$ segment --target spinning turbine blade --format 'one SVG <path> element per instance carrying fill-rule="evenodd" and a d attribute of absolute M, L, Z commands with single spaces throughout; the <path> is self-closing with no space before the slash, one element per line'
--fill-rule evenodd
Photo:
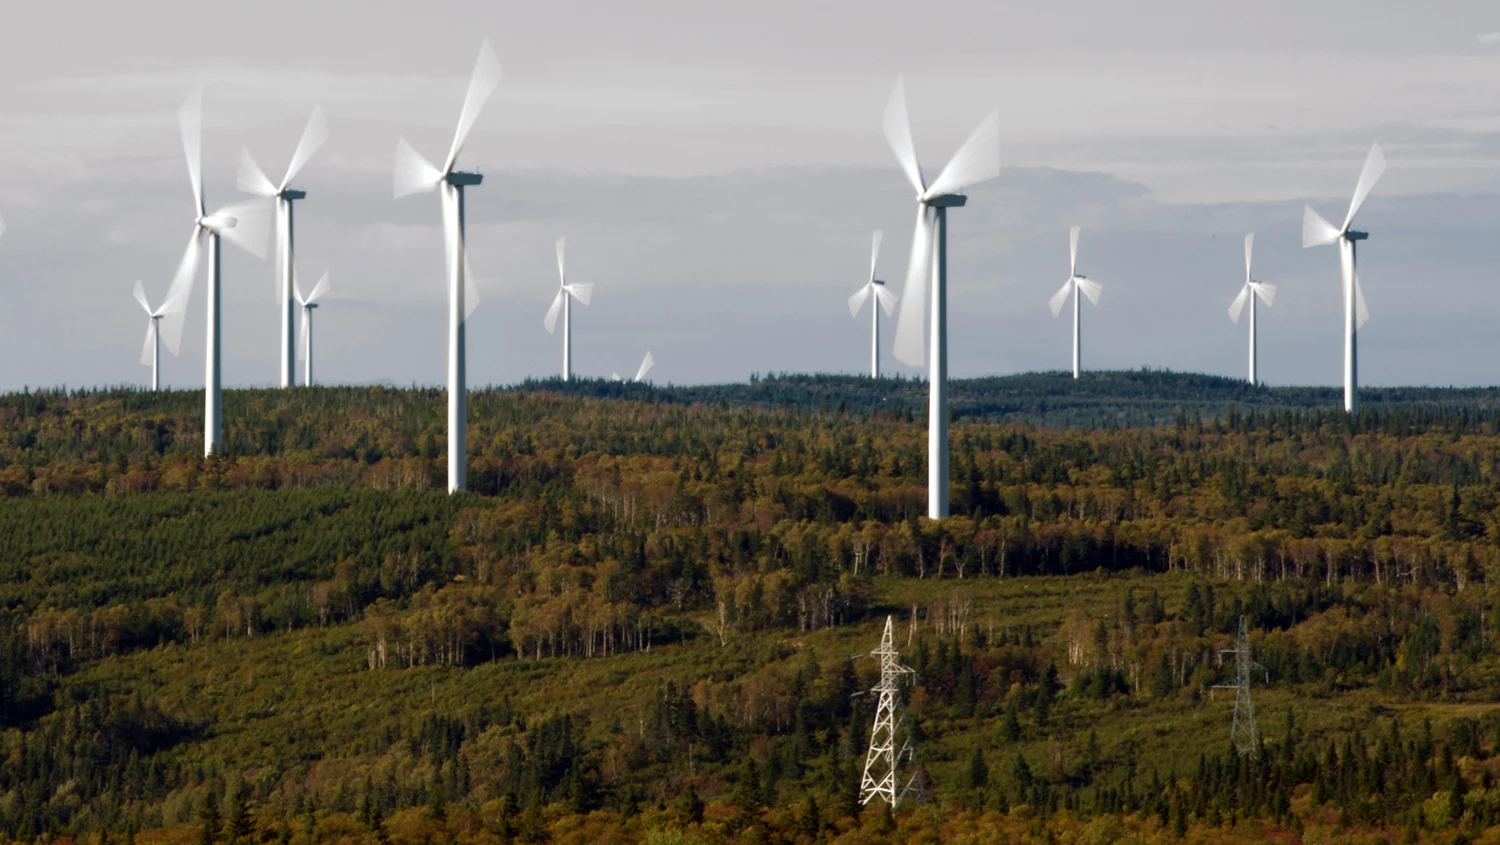
<path fill-rule="evenodd" d="M 1097 305 L 1102 291 L 1102 286 L 1094 280 L 1078 277 L 1076 282 L 1081 292 L 1089 299 L 1092 304 Z"/>
<path fill-rule="evenodd" d="M 1339 229 L 1335 227 L 1310 207 L 1305 206 L 1302 240 L 1304 248 L 1330 244 L 1338 240 L 1342 233 Z"/>
<path fill-rule="evenodd" d="M 170 353 L 176 357 L 180 346 L 186 316 L 185 309 L 165 313 L 158 322 L 162 342 Z"/>
<path fill-rule="evenodd" d="M 869 297 L 873 285 L 868 284 L 862 287 L 848 299 L 848 305 L 851 317 L 857 316 L 858 312 Z"/>
<path fill-rule="evenodd" d="M 566 291 L 582 304 L 586 306 L 590 304 L 594 286 L 592 283 L 574 283 L 576 284 L 565 285 L 564 290 Z"/>
<path fill-rule="evenodd" d="M 398 199 L 412 194 L 432 191 L 443 177 L 443 173 L 421 155 L 403 137 L 399 137 L 395 157 L 393 187 L 394 198 Z"/>
<path fill-rule="evenodd" d="M 452 172 L 469 133 L 479 113 L 502 76 L 500 63 L 487 39 L 482 44 L 471 78 L 462 109 L 455 136 L 443 169 L 444 174 Z"/>
<path fill-rule="evenodd" d="M 214 213 L 213 218 L 229 217 L 235 220 L 234 226 L 226 226 L 218 231 L 221 237 L 261 259 L 265 258 L 268 237 L 271 227 L 271 212 L 264 201 L 251 201 L 223 207 Z"/>
<path fill-rule="evenodd" d="M 1246 279 L 1248 285 L 1251 280 L 1251 260 L 1254 237 L 1254 232 L 1245 235 L 1245 257 Z"/>
<path fill-rule="evenodd" d="M 899 75 L 886 108 L 883 127 L 885 136 L 903 171 L 917 194 L 924 194 L 926 187 L 914 146 L 904 93 L 904 78 Z"/>
<path fill-rule="evenodd" d="M 896 295 L 888 290 L 885 286 L 877 284 L 872 286 L 876 296 L 876 299 L 883 311 L 890 317 L 894 309 L 897 299 Z"/>
<path fill-rule="evenodd" d="M 1049 306 L 1055 317 L 1059 316 L 1061 310 L 1066 303 L 1067 298 L 1072 291 L 1074 284 L 1074 278 L 1069 278 L 1055 294 L 1049 299 Z"/>
<path fill-rule="evenodd" d="M 560 280 L 560 285 L 566 285 L 565 262 L 565 236 L 560 236 L 556 242 L 555 247 Z"/>
<path fill-rule="evenodd" d="M 1356 323 L 1356 328 L 1360 328 L 1369 321 L 1370 315 L 1357 274 L 1354 276 L 1354 286 Z"/>
<path fill-rule="evenodd" d="M 268 198 L 276 195 L 277 189 L 254 160 L 248 149 L 242 148 L 237 179 L 237 187 L 240 191 L 254 195 Z"/>
<path fill-rule="evenodd" d="M 1080 233 L 1080 227 L 1076 225 L 1070 228 L 1070 277 L 1076 277 L 1076 262 Z"/>
<path fill-rule="evenodd" d="M 201 86 L 192 91 L 179 109 L 179 123 L 184 151 L 189 172 L 195 206 L 200 216 L 205 213 L 201 175 L 201 130 L 202 90 Z"/>
<path fill-rule="evenodd" d="M 641 382 L 654 366 L 654 359 L 651 352 L 647 351 L 643 360 L 634 379 L 635 382 Z"/>
<path fill-rule="evenodd" d="M 1271 306 L 1277 289 L 1275 285 L 1257 282 L 1253 282 L 1250 286 L 1258 298 L 1267 306 Z"/>
<path fill-rule="evenodd" d="M 294 267 L 292 281 L 293 293 L 295 300 L 301 305 L 306 305 L 307 301 L 302 295 L 300 289 L 300 282 L 298 274 Z"/>
<path fill-rule="evenodd" d="M 544 327 L 549 334 L 555 333 L 556 326 L 563 304 L 564 297 L 566 294 L 563 289 L 559 289 L 552 302 L 544 318 Z"/>
<path fill-rule="evenodd" d="M 1378 144 L 1372 145 L 1362 170 L 1343 226 L 1344 231 L 1348 229 L 1360 207 L 1377 181 L 1386 170 L 1386 160 Z"/>
<path fill-rule="evenodd" d="M 910 366 L 921 366 L 925 361 L 925 325 L 927 290 L 929 282 L 931 241 L 928 217 L 930 212 L 927 206 L 919 204 L 908 271 L 895 333 L 894 357 Z"/>
<path fill-rule="evenodd" d="M 201 230 L 195 225 L 188 244 L 175 274 L 164 305 L 163 310 L 185 310 L 196 280 L 201 247 L 200 236 Z"/>
<path fill-rule="evenodd" d="M 327 126 L 321 107 L 315 107 L 300 139 L 278 191 L 285 190 L 300 170 L 327 140 Z"/>
<path fill-rule="evenodd" d="M 309 338 L 309 321 L 307 317 L 307 313 L 304 309 L 302 321 L 300 321 L 299 334 L 297 345 L 297 360 L 306 360 L 306 356 Z"/>
<path fill-rule="evenodd" d="M 138 279 L 133 289 L 132 294 L 134 298 L 141 306 L 148 316 L 154 316 L 154 312 L 150 307 L 148 303 L 143 288 L 143 283 Z"/>
<path fill-rule="evenodd" d="M 883 230 L 875 230 L 872 239 L 872 245 L 869 282 L 873 283 L 877 265 L 878 256 L 883 238 Z"/>
<path fill-rule="evenodd" d="M 1251 287 L 1246 284 L 1232 302 L 1229 308 L 1228 312 L 1232 322 L 1237 324 L 1240 318 L 1243 309 L 1247 302 L 1251 292 Z"/>
<path fill-rule="evenodd" d="M 154 339 L 156 328 L 156 319 L 149 319 L 140 358 L 140 363 L 145 366 L 151 366 L 154 362 Z"/>
<path fill-rule="evenodd" d="M 0 217 L 0 236 L 3 236 L 6 228 L 6 224 L 3 218 L 4 217 Z"/>
<path fill-rule="evenodd" d="M 990 180 L 998 176 L 1001 168 L 999 142 L 998 112 L 992 112 L 979 125 L 954 155 L 927 191 L 928 196 L 959 192 L 963 188 Z"/>
<path fill-rule="evenodd" d="M 315 302 L 329 290 L 331 282 L 329 271 L 325 271 L 318 282 L 306 298 L 305 303 L 311 303 Z"/>

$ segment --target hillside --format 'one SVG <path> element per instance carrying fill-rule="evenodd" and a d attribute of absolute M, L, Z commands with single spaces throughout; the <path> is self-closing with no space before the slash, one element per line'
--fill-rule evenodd
<path fill-rule="evenodd" d="M 732 396 L 594 383 L 563 392 L 554 384 L 475 393 L 471 402 L 471 494 L 442 494 L 442 393 L 355 387 L 226 393 L 226 455 L 202 461 L 195 394 L 116 391 L 11 395 L 0 406 L 0 831 L 18 840 L 127 835 L 144 842 L 803 842 L 883 842 L 987 836 L 1065 841 L 1326 839 L 1345 835 L 1446 842 L 1500 825 L 1497 605 L 1500 435 L 1487 392 L 1416 391 L 1374 402 L 1356 420 L 1295 405 L 1279 391 L 1213 415 L 1175 408 L 1164 426 L 1030 424 L 990 411 L 963 414 L 954 430 L 954 518 L 924 520 L 923 425 L 846 399 L 871 382 L 812 378 L 761 380 Z M 853 791 L 871 719 L 872 649 L 888 614 L 912 669 L 908 714 L 930 800 L 893 818 L 857 807 Z M 1244 615 L 1261 666 L 1254 691 L 1263 748 L 1253 759 L 1233 753 L 1219 656 Z M 1216 406 L 1231 385 L 1151 373 Z M 1151 391 L 1122 377 L 1115 401 L 1144 415 Z"/>

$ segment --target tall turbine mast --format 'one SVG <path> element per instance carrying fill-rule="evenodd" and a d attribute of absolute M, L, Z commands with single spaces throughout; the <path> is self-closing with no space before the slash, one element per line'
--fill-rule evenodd
<path fill-rule="evenodd" d="M 501 78 L 500 63 L 486 40 L 481 45 L 450 151 L 441 170 L 424 158 L 403 138 L 398 138 L 392 194 L 397 198 L 440 188 L 444 227 L 449 296 L 448 415 L 448 489 L 450 493 L 466 489 L 467 425 L 466 366 L 466 321 L 480 298 L 467 268 L 464 188 L 481 184 L 481 174 L 456 171 L 457 159 L 480 111 Z"/>
<path fill-rule="evenodd" d="M 161 340 L 165 337 L 168 349 L 174 356 L 178 353 L 187 303 L 184 291 L 179 291 L 177 300 L 170 296 L 156 309 L 151 308 L 147 301 L 141 280 L 137 281 L 131 294 L 149 318 L 146 336 L 141 355 L 141 363 L 152 368 L 152 391 L 160 390 L 160 352 Z"/>
<path fill-rule="evenodd" d="M 929 365 L 928 474 L 928 517 L 935 520 L 949 516 L 949 446 L 948 437 L 946 299 L 947 290 L 946 217 L 947 209 L 964 206 L 967 198 L 959 190 L 997 177 L 1000 167 L 998 113 L 993 112 L 983 120 L 930 185 L 925 181 L 913 142 L 905 100 L 903 79 L 898 78 L 885 112 L 883 133 L 916 194 L 917 214 L 909 265 L 896 332 L 894 354 L 898 360 L 912 366 Z M 927 347 L 924 351 L 924 315 L 930 323 Z"/>
<path fill-rule="evenodd" d="M 562 379 L 565 383 L 571 379 L 571 301 L 575 299 L 585 306 L 590 304 L 593 287 L 592 283 L 568 283 L 565 271 L 565 236 L 557 238 L 556 250 L 560 280 L 560 287 L 544 319 L 544 326 L 549 334 L 554 334 L 560 312 L 562 316 L 563 330 L 563 356 Z"/>
<path fill-rule="evenodd" d="M 319 281 L 307 296 L 303 298 L 294 276 L 294 294 L 303 311 L 300 334 L 300 354 L 304 362 L 304 386 L 311 386 L 313 382 L 313 311 L 320 306 L 317 300 L 330 289 L 330 275 L 326 270 Z"/>
<path fill-rule="evenodd" d="M 914 771 L 902 785 L 899 776 L 899 766 L 903 761 L 910 763 L 914 754 L 908 730 L 903 734 L 904 719 L 901 714 L 900 691 L 901 682 L 915 672 L 899 662 L 899 654 L 893 642 L 893 619 L 888 615 L 879 647 L 868 655 L 880 659 L 881 671 L 880 682 L 869 691 L 877 697 L 876 712 L 860 787 L 860 802 L 862 806 L 879 797 L 894 811 L 905 796 L 918 791 L 918 772 Z M 903 733 L 901 746 L 896 745 L 898 733 Z"/>
<path fill-rule="evenodd" d="M 878 256 L 883 237 L 883 231 L 877 230 L 873 233 L 869 277 L 867 283 L 848 299 L 848 303 L 851 317 L 855 317 L 866 300 L 873 294 L 877 302 L 872 308 L 871 378 L 880 378 L 879 359 L 880 312 L 884 310 L 887 316 L 891 316 L 897 298 L 886 286 L 885 282 L 875 277 Z"/>
<path fill-rule="evenodd" d="M 1260 299 L 1270 308 L 1276 292 L 1276 286 L 1253 280 L 1251 274 L 1251 260 L 1254 237 L 1254 233 L 1248 233 L 1245 238 L 1245 262 L 1246 272 L 1244 284 L 1239 293 L 1230 305 L 1228 312 L 1232 322 L 1238 323 L 1241 313 L 1247 303 L 1249 304 L 1249 351 L 1248 380 L 1251 385 L 1258 384 L 1256 341 L 1257 343 L 1256 299 Z"/>
<path fill-rule="evenodd" d="M 1221 656 L 1231 654 L 1235 656 L 1235 684 L 1214 685 L 1213 689 L 1235 689 L 1236 698 L 1231 731 L 1231 739 L 1240 755 L 1253 757 L 1258 754 L 1258 735 L 1253 703 L 1250 690 L 1252 669 L 1268 673 L 1268 669 L 1253 661 L 1249 644 L 1247 618 L 1243 614 L 1239 618 L 1236 648 L 1221 650 Z"/>
<path fill-rule="evenodd" d="M 1075 225 L 1070 230 L 1070 276 L 1048 302 L 1054 316 L 1058 316 L 1069 295 L 1073 295 L 1073 319 L 1072 374 L 1074 379 L 1079 379 L 1081 371 L 1081 298 L 1086 295 L 1092 303 L 1097 306 L 1102 289 L 1100 284 L 1077 272 L 1076 266 L 1080 232 L 1080 227 Z"/>

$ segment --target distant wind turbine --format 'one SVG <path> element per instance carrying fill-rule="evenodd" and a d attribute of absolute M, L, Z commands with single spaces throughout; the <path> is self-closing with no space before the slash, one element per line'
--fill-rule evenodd
<path fill-rule="evenodd" d="M 556 249 L 560 281 L 560 287 L 544 319 L 544 326 L 549 334 L 554 334 L 560 312 L 562 316 L 563 334 L 563 356 L 562 381 L 569 381 L 571 376 L 571 301 L 575 299 L 585 306 L 590 304 L 593 288 L 591 283 L 568 283 L 565 271 L 565 236 L 557 238 Z"/>
<path fill-rule="evenodd" d="M 1080 231 L 1080 227 L 1075 225 L 1070 229 L 1070 276 L 1049 302 L 1054 317 L 1058 316 L 1069 295 L 1074 294 L 1073 321 L 1072 369 L 1073 379 L 1079 378 L 1081 363 L 1081 296 L 1087 296 L 1092 303 L 1097 306 L 1102 288 L 1098 283 L 1077 272 L 1076 263 Z"/>
<path fill-rule="evenodd" d="M 1272 306 L 1277 286 L 1253 280 L 1251 274 L 1251 262 L 1254 233 L 1248 233 L 1245 238 L 1245 281 L 1240 292 L 1231 303 L 1228 311 L 1231 321 L 1237 324 L 1247 301 L 1249 305 L 1249 363 L 1248 378 L 1251 385 L 1257 384 L 1256 321 L 1256 298 L 1260 299 L 1268 307 Z"/>
<path fill-rule="evenodd" d="M 654 359 L 651 352 L 648 350 L 644 357 L 632 382 L 638 383 L 643 381 L 647 375 L 654 366 Z M 622 382 L 625 380 L 616 372 L 612 372 L 611 377 L 614 381 Z"/>
<path fill-rule="evenodd" d="M 883 309 L 888 317 L 892 314 L 897 297 L 887 289 L 884 281 L 875 278 L 875 274 L 878 256 L 883 237 L 882 230 L 877 230 L 873 233 L 869 280 L 848 301 L 851 317 L 855 317 L 867 299 L 873 294 L 877 304 L 872 306 L 871 377 L 880 378 L 879 359 L 879 337 L 880 333 L 879 312 Z"/>
<path fill-rule="evenodd" d="M 949 469 L 948 414 L 946 388 L 947 362 L 946 311 L 946 213 L 949 208 L 962 207 L 967 200 L 960 190 L 996 177 L 1000 169 L 998 113 L 993 112 L 983 120 L 930 185 L 925 181 L 912 138 L 902 79 L 898 78 L 884 115 L 884 135 L 916 194 L 917 214 L 909 265 L 895 336 L 894 357 L 911 366 L 929 365 L 928 476 L 928 517 L 934 519 L 949 516 Z M 929 349 L 924 352 L 924 315 L 930 319 Z M 933 279 L 929 304 L 928 278 Z"/>
<path fill-rule="evenodd" d="M 302 309 L 302 317 L 300 335 L 301 356 L 304 362 L 304 386 L 311 386 L 313 382 L 313 312 L 318 306 L 317 300 L 330 289 L 330 275 L 326 270 L 319 281 L 304 299 L 294 279 L 294 292 L 297 301 Z"/>
<path fill-rule="evenodd" d="M 398 139 L 392 192 L 396 198 L 441 188 L 449 293 L 448 440 L 448 488 L 450 493 L 466 489 L 466 320 L 480 299 L 467 268 L 465 225 L 464 187 L 481 185 L 481 174 L 456 171 L 457 159 L 480 111 L 501 78 L 501 66 L 488 41 L 484 41 L 473 71 L 451 147 L 441 169 L 426 161 L 403 137 Z"/>
<path fill-rule="evenodd" d="M 169 296 L 160 307 L 153 309 L 148 303 L 141 280 L 136 281 L 132 295 L 148 316 L 149 322 L 141 356 L 141 363 L 152 367 L 152 392 L 160 389 L 159 369 L 161 339 L 165 337 L 168 349 L 175 357 L 178 353 L 187 305 L 185 296 L 175 300 Z"/>
<path fill-rule="evenodd" d="M 300 170 L 327 139 L 326 121 L 320 108 L 315 107 L 294 152 L 286 173 L 280 184 L 273 184 L 253 159 L 247 149 L 242 149 L 238 178 L 238 189 L 244 192 L 274 200 L 276 211 L 276 288 L 275 299 L 279 307 L 281 324 L 280 369 L 281 386 L 285 389 L 294 385 L 293 312 L 293 278 L 295 270 L 294 248 L 293 201 L 304 199 L 307 193 L 288 187 Z"/>
<path fill-rule="evenodd" d="M 221 403 L 221 359 L 220 236 L 260 258 L 264 258 L 267 222 L 266 208 L 259 202 L 242 203 L 224 207 L 211 214 L 206 213 L 202 182 L 201 135 L 202 89 L 198 88 L 190 94 L 179 110 L 179 125 L 193 193 L 195 216 L 192 233 L 168 295 L 168 301 L 188 302 L 203 248 L 207 247 L 208 277 L 205 384 L 204 454 L 209 457 L 219 448 L 222 430 Z"/>
<path fill-rule="evenodd" d="M 1357 330 L 1369 320 L 1369 314 L 1359 282 L 1356 265 L 1356 242 L 1367 239 L 1369 234 L 1351 229 L 1355 215 L 1386 168 L 1386 161 L 1378 144 L 1374 144 L 1369 151 L 1342 227 L 1336 227 L 1307 206 L 1304 213 L 1303 248 L 1339 243 L 1345 319 L 1344 405 L 1346 412 L 1352 413 L 1357 410 Z"/>

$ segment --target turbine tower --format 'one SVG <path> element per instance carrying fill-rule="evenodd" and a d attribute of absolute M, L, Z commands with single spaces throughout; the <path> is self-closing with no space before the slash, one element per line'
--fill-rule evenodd
<path fill-rule="evenodd" d="M 482 43 L 469 84 L 452 144 L 441 169 L 424 159 L 404 138 L 399 138 L 395 158 L 393 193 L 396 198 L 441 188 L 449 298 L 448 425 L 448 489 L 450 493 L 466 489 L 466 320 L 478 303 L 478 292 L 467 269 L 465 226 L 464 188 L 482 183 L 481 174 L 455 170 L 457 159 L 480 111 L 501 78 L 501 68 L 489 42 Z"/>
<path fill-rule="evenodd" d="M 884 135 L 916 194 L 917 214 L 909 265 L 896 331 L 894 353 L 897 360 L 912 366 L 929 365 L 928 474 L 928 516 L 934 520 L 949 516 L 949 445 L 948 438 L 946 297 L 947 293 L 946 210 L 964 206 L 967 198 L 960 190 L 996 177 L 1000 170 L 998 115 L 995 111 L 983 120 L 930 185 L 925 180 L 914 146 L 905 100 L 903 79 L 898 78 L 884 114 Z M 924 351 L 924 308 L 931 324 Z"/>
<path fill-rule="evenodd" d="M 327 127 L 321 108 L 315 107 L 294 152 L 286 173 L 280 184 L 273 184 L 253 159 L 247 149 L 242 149 L 237 185 L 240 191 L 274 200 L 276 212 L 276 299 L 281 321 L 280 368 L 281 388 L 294 386 L 294 364 L 296 353 L 293 347 L 293 280 L 295 271 L 294 248 L 293 202 L 305 198 L 306 192 L 288 187 L 299 171 L 327 139 Z"/>
<path fill-rule="evenodd" d="M 561 312 L 563 328 L 563 356 L 562 379 L 565 383 L 571 378 L 571 301 L 575 299 L 585 306 L 590 304 L 593 288 L 591 283 L 567 283 L 565 269 L 565 236 L 557 238 L 556 249 L 560 281 L 560 287 L 544 319 L 544 326 L 549 334 L 553 334 L 556 328 L 559 312 Z"/>
<path fill-rule="evenodd" d="M 1070 294 L 1074 296 L 1073 309 L 1072 374 L 1074 379 L 1079 379 L 1081 368 L 1081 298 L 1086 295 L 1092 303 L 1097 306 L 1102 289 L 1100 284 L 1078 273 L 1076 269 L 1080 227 L 1075 225 L 1070 230 L 1070 276 L 1050 300 L 1049 304 L 1053 314 L 1057 317 Z"/>
<path fill-rule="evenodd" d="M 856 317 L 863 304 L 873 294 L 877 302 L 872 308 L 871 371 L 871 378 L 880 378 L 879 358 L 880 310 L 884 310 L 887 316 L 891 316 L 897 297 L 887 289 L 884 281 L 875 278 L 876 267 L 883 234 L 882 230 L 877 230 L 873 233 L 869 278 L 866 284 L 850 297 L 848 301 L 851 318 Z"/>
<path fill-rule="evenodd" d="M 205 384 L 204 455 L 209 457 L 219 448 L 222 431 L 221 400 L 221 359 L 220 238 L 226 239 L 258 257 L 264 258 L 267 219 L 263 205 L 258 202 L 235 204 L 207 214 L 202 183 L 201 140 L 202 87 L 190 94 L 179 110 L 179 125 L 193 193 L 195 219 L 192 232 L 167 298 L 186 304 L 190 296 L 201 254 L 206 246 L 208 279 Z"/>
<path fill-rule="evenodd" d="M 1251 261 L 1254 233 L 1248 233 L 1245 238 L 1245 262 L 1246 272 L 1244 286 L 1231 304 L 1228 311 L 1231 321 L 1237 324 L 1247 301 L 1249 305 L 1249 359 L 1248 380 L 1252 386 L 1258 384 L 1256 342 L 1257 338 L 1256 317 L 1256 298 L 1260 299 L 1268 308 L 1272 305 L 1276 289 L 1275 285 L 1253 280 L 1251 274 Z"/>
<path fill-rule="evenodd" d="M 1386 161 L 1378 144 L 1373 144 L 1367 156 L 1342 227 L 1336 227 L 1307 206 L 1304 213 L 1303 234 L 1303 248 L 1338 243 L 1344 301 L 1345 342 L 1344 379 L 1345 395 L 1344 406 L 1347 413 L 1357 411 L 1357 330 L 1368 321 L 1369 315 L 1357 274 L 1356 263 L 1356 242 L 1368 239 L 1368 233 L 1351 230 L 1355 215 L 1386 168 Z"/>
<path fill-rule="evenodd" d="M 860 788 L 860 802 L 862 806 L 877 798 L 883 799 L 893 812 L 906 795 L 915 791 L 918 780 L 916 771 L 901 786 L 897 769 L 903 761 L 910 763 L 914 751 L 907 731 L 898 750 L 896 743 L 897 737 L 904 725 L 904 719 L 900 714 L 900 685 L 904 678 L 915 673 L 899 662 L 899 654 L 893 642 L 893 619 L 888 615 L 880 646 L 868 655 L 881 659 L 881 680 L 869 691 L 877 697 L 876 710 Z"/>
<path fill-rule="evenodd" d="M 141 363 L 152 367 L 152 379 L 151 388 L 153 392 L 160 389 L 159 369 L 161 338 L 165 335 L 168 349 L 174 356 L 178 354 L 187 303 L 185 297 L 175 300 L 169 296 L 158 308 L 152 309 L 147 300 L 141 280 L 136 281 L 132 294 L 148 316 L 149 322 L 141 356 Z"/>
<path fill-rule="evenodd" d="M 1214 685 L 1214 689 L 1236 689 L 1236 698 L 1231 731 L 1231 739 L 1241 756 L 1254 756 L 1258 754 L 1258 734 L 1250 688 L 1252 670 L 1264 671 L 1268 680 L 1268 669 L 1253 661 L 1249 645 L 1247 619 L 1243 614 L 1239 618 L 1236 648 L 1221 650 L 1221 655 L 1235 654 L 1236 672 L 1236 682 L 1232 684 Z"/>
<path fill-rule="evenodd" d="M 304 386 L 311 386 L 313 382 L 313 334 L 312 330 L 313 312 L 318 306 L 317 300 L 330 289 L 330 275 L 326 270 L 319 281 L 307 296 L 303 297 L 294 279 L 294 292 L 296 299 L 302 310 L 300 337 L 301 356 L 304 362 Z"/>

